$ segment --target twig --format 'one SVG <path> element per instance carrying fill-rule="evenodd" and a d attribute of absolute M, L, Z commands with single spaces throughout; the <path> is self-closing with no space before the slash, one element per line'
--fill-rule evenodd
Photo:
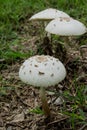
<path fill-rule="evenodd" d="M 83 129 L 87 127 L 87 124 L 85 124 L 78 130 L 85 130 Z"/>
<path fill-rule="evenodd" d="M 82 48 L 87 48 L 87 45 L 84 45 L 80 46 L 80 50 Z"/>
<path fill-rule="evenodd" d="M 57 123 L 58 123 L 65 120 L 69 118 L 70 117 L 64 117 L 61 119 L 59 119 L 55 121 L 48 123 L 47 126 Z"/>
<path fill-rule="evenodd" d="M 11 126 L 23 128 L 25 127 L 23 126 L 18 123 L 8 122 L 7 124 L 6 122 L 6 127 L 10 125 Z"/>

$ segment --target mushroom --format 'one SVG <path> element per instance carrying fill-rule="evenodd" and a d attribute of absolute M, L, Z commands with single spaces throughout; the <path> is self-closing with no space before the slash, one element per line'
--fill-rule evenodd
<path fill-rule="evenodd" d="M 72 36 L 81 35 L 87 32 L 87 29 L 84 24 L 79 21 L 74 19 L 70 17 L 61 17 L 57 18 L 53 20 L 46 26 L 45 30 L 49 33 L 58 35 L 63 36 Z M 68 44 L 65 44 L 66 46 L 65 46 L 67 50 L 67 45 Z"/>
<path fill-rule="evenodd" d="M 65 78 L 66 74 L 66 70 L 64 66 L 59 59 L 53 57 L 48 55 L 38 55 L 34 56 L 29 58 L 30 59 L 25 60 L 25 61 L 20 68 L 19 72 L 19 76 L 21 80 L 25 83 L 29 84 L 36 87 L 40 87 L 40 94 L 42 105 L 43 110 L 46 116 L 50 116 L 50 111 L 47 101 L 45 94 L 45 88 L 56 85 L 57 84 L 63 80 Z"/>
<path fill-rule="evenodd" d="M 30 20 L 35 20 L 44 21 L 44 25 L 46 28 L 48 21 L 50 21 L 56 18 L 63 17 L 71 17 L 69 15 L 62 11 L 52 8 L 47 8 L 49 9 L 46 9 L 38 13 L 37 13 L 30 18 L 29 20 L 32 21 Z M 42 47 L 42 48 L 44 52 L 44 54 L 51 55 L 53 55 L 52 46 L 51 44 L 52 40 L 50 32 L 45 34 L 47 35 L 44 37 L 42 45 L 39 46 Z M 46 49 L 43 49 L 44 48 Z M 47 50 L 49 51 L 46 51 Z"/>
<path fill-rule="evenodd" d="M 60 17 L 71 17 L 69 15 L 62 11 L 56 9 L 50 8 L 48 9 L 46 9 L 38 13 L 37 13 L 30 18 L 29 20 L 46 20 L 44 21 L 49 20 L 50 20 Z"/>
<path fill-rule="evenodd" d="M 48 9 L 46 9 L 38 13 L 37 13 L 34 15 L 29 19 L 30 21 L 33 20 L 48 21 L 53 20 L 53 19 L 61 17 L 71 17 L 69 15 L 62 11 L 56 9 L 50 8 Z M 45 27 L 47 24 L 47 22 L 45 22 Z M 51 33 L 48 33 L 48 37 L 50 34 Z"/>
<path fill-rule="evenodd" d="M 59 35 L 64 36 L 71 36 L 80 35 L 84 34 L 87 30 L 83 23 L 80 22 L 70 17 L 60 17 L 58 18 L 53 20 L 46 26 L 45 30 L 50 33 Z"/>

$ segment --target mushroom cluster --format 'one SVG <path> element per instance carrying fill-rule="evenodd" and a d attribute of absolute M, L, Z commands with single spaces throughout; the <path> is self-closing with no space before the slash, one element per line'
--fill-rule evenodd
<path fill-rule="evenodd" d="M 29 20 L 46 20 L 44 21 L 50 20 L 51 22 L 50 21 L 45 29 L 47 32 L 54 34 L 56 34 L 64 36 L 81 35 L 87 32 L 87 29 L 84 24 L 79 21 L 72 18 L 66 13 L 62 11 L 56 9 L 50 8 L 45 10 L 44 10 L 38 13 L 37 13 L 30 18 Z"/>
<path fill-rule="evenodd" d="M 40 92 L 41 102 L 42 100 L 42 105 L 45 115 L 50 115 L 50 111 L 48 106 L 45 94 L 45 92 L 44 88 L 51 86 L 53 86 L 57 84 L 63 80 L 65 78 L 66 74 L 66 70 L 64 66 L 60 60 L 59 62 L 59 59 L 53 57 L 48 55 L 38 55 L 31 57 L 24 62 L 20 68 L 19 72 L 19 76 L 21 80 L 25 83 L 29 84 L 36 87 L 40 87 L 41 88 Z"/>
<path fill-rule="evenodd" d="M 45 94 L 45 88 L 51 86 L 53 86 L 57 84 L 63 80 L 65 78 L 66 74 L 66 70 L 62 62 L 58 59 L 54 57 L 47 55 L 38 55 L 31 57 L 24 62 L 20 68 L 19 72 L 19 76 L 20 78 L 23 82 L 36 87 L 40 87 L 40 95 L 42 103 L 42 107 L 46 116 L 48 116 L 50 115 L 50 111 Z M 55 34 L 63 36 L 81 35 L 85 33 L 87 30 L 87 29 L 84 24 L 72 18 L 67 14 L 62 11 L 61 11 L 54 9 L 50 8 L 36 14 L 32 16 L 29 20 L 46 20 L 44 21 L 50 20 L 50 21 L 46 27 L 45 30 L 49 33 Z"/>
<path fill-rule="evenodd" d="M 44 10 L 38 13 L 37 13 L 30 18 L 30 20 L 40 20 L 49 21 L 48 25 L 46 22 L 45 30 L 47 33 L 48 38 L 50 36 L 51 38 L 51 34 L 54 34 L 62 36 L 76 36 L 81 35 L 87 32 L 87 29 L 85 25 L 79 21 L 72 18 L 66 13 L 62 11 L 55 9 L 50 8 L 45 10 Z M 68 51 L 69 46 L 68 45 L 67 43 L 63 43 L 67 51 Z"/>

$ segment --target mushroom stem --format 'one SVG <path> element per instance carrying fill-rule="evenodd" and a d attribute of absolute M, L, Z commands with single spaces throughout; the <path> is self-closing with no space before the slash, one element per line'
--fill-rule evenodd
<path fill-rule="evenodd" d="M 45 90 L 42 86 L 40 89 L 40 95 L 42 104 L 42 108 L 44 112 L 44 113 L 47 117 L 50 116 L 50 110 L 48 105 L 47 100 L 45 93 Z"/>
<path fill-rule="evenodd" d="M 50 32 L 46 32 L 46 35 L 49 39 L 51 42 L 51 33 Z M 46 20 L 44 23 L 45 29 L 48 23 Z"/>
<path fill-rule="evenodd" d="M 63 44 L 65 45 L 64 46 L 67 52 L 69 51 L 70 47 L 67 42 Z"/>
<path fill-rule="evenodd" d="M 70 48 L 71 49 L 68 37 L 65 36 L 64 38 L 65 38 L 64 46 L 67 52 L 70 52 Z"/>

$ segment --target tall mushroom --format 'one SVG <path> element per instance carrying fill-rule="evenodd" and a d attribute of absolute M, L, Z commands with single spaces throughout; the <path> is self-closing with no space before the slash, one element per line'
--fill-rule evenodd
<path fill-rule="evenodd" d="M 29 84 L 36 87 L 40 87 L 40 95 L 42 103 L 42 107 L 44 112 L 46 116 L 49 116 L 50 115 L 50 111 L 45 94 L 45 88 L 50 87 L 48 86 L 53 86 L 57 84 L 63 80 L 65 78 L 66 74 L 66 70 L 64 66 L 59 59 L 53 57 L 48 55 L 44 56 L 46 55 L 38 55 L 34 56 L 28 59 L 24 62 L 20 68 L 19 72 L 19 76 L 21 80 L 25 83 Z"/>

